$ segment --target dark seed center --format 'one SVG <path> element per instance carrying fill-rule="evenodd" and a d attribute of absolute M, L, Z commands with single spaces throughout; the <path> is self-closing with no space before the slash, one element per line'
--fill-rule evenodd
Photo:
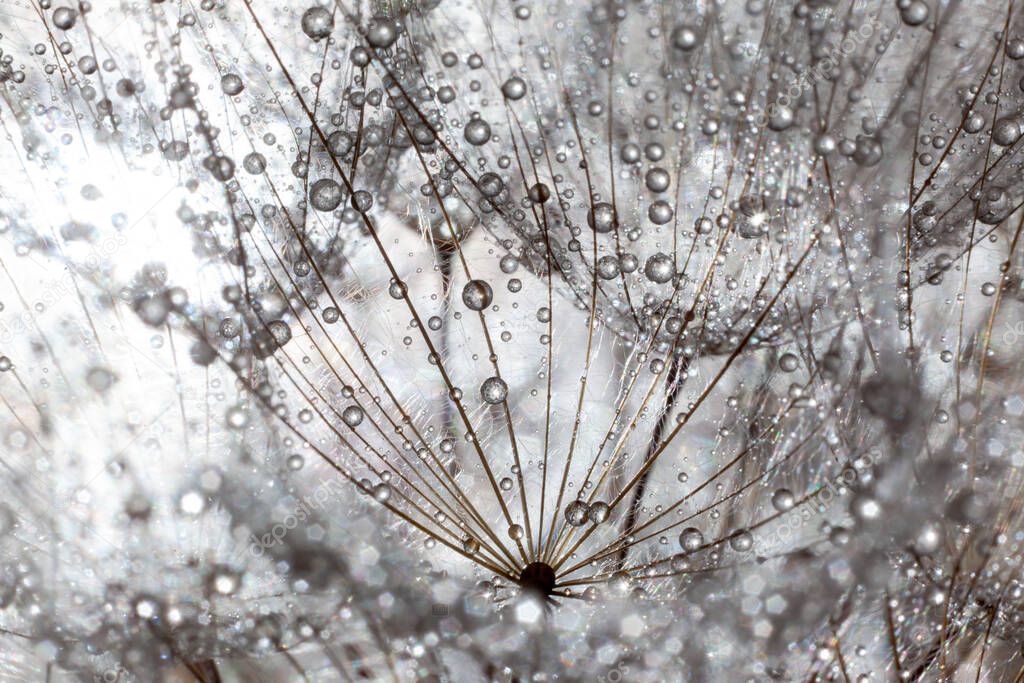
<path fill-rule="evenodd" d="M 525 567 L 521 573 L 519 580 L 520 585 L 526 590 L 534 591 L 544 597 L 550 596 L 555 587 L 556 579 L 554 569 L 548 564 L 541 562 L 533 562 Z"/>

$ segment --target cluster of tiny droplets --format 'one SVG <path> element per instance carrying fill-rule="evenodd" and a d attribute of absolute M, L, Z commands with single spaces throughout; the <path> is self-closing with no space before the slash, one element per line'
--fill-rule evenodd
<path fill-rule="evenodd" d="M 1024 8 L 1011 0 L 606 0 L 480 4 L 462 0 L 141 0 L 130 2 L 11 0 L 0 7 L 0 472 L 0 674 L 4 680 L 375 680 L 390 681 L 1021 680 L 1024 675 L 1024 372 L 1024 245 Z"/>

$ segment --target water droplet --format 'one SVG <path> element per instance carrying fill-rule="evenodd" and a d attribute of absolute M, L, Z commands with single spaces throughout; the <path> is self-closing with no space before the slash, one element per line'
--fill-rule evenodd
<path fill-rule="evenodd" d="M 671 42 L 673 47 L 678 50 L 685 52 L 693 51 L 702 41 L 702 33 L 698 28 L 687 24 L 683 24 L 675 27 L 671 34 Z"/>
<path fill-rule="evenodd" d="M 364 411 L 359 405 L 350 405 L 343 410 L 342 415 L 342 419 L 349 428 L 354 428 L 360 424 L 364 418 Z"/>
<path fill-rule="evenodd" d="M 731 535 L 729 541 L 730 546 L 734 551 L 741 552 L 748 552 L 753 546 L 753 536 L 748 530 L 738 530 Z"/>
<path fill-rule="evenodd" d="M 774 492 L 772 499 L 772 504 L 775 509 L 780 512 L 784 512 L 793 508 L 795 504 L 795 496 L 789 489 L 781 488 Z"/>
<path fill-rule="evenodd" d="M 53 22 L 56 27 L 64 31 L 70 30 L 75 25 L 77 17 L 76 11 L 67 7 L 58 7 L 53 14 Z"/>
<path fill-rule="evenodd" d="M 506 80 L 501 89 L 505 98 L 509 100 L 518 100 L 525 96 L 526 92 L 526 84 L 524 80 L 516 76 L 514 76 Z"/>
<path fill-rule="evenodd" d="M 644 268 L 644 273 L 650 281 L 661 284 L 669 282 L 675 274 L 675 269 L 672 257 L 667 254 L 660 252 L 649 257 L 646 262 Z"/>
<path fill-rule="evenodd" d="M 580 527 L 586 524 L 588 515 L 588 505 L 583 501 L 577 500 L 570 503 L 566 508 L 564 513 L 567 523 L 571 526 Z"/>
<path fill-rule="evenodd" d="M 508 388 L 506 383 L 499 377 L 490 377 L 484 381 L 481 387 L 481 396 L 484 401 L 489 404 L 498 404 L 504 402 L 508 394 Z"/>
<path fill-rule="evenodd" d="M 316 210 L 325 212 L 334 210 L 341 204 L 343 197 L 342 187 L 335 180 L 328 178 L 323 178 L 315 182 L 311 185 L 309 190 L 310 202 Z"/>
<path fill-rule="evenodd" d="M 314 40 L 319 40 L 329 36 L 333 29 L 334 23 L 332 13 L 323 7 L 316 6 L 310 8 L 305 11 L 301 19 L 301 27 L 304 33 L 310 38 Z"/>
<path fill-rule="evenodd" d="M 466 141 L 475 146 L 481 146 L 485 144 L 490 140 L 491 134 L 491 129 L 488 123 L 480 118 L 476 118 L 467 123 L 464 130 L 464 137 Z"/>
<path fill-rule="evenodd" d="M 608 519 L 610 512 L 610 508 L 608 504 L 601 501 L 596 501 L 588 507 L 588 517 L 591 522 L 595 524 L 600 524 Z"/>
<path fill-rule="evenodd" d="M 470 310 L 479 311 L 490 305 L 493 297 L 493 292 L 490 286 L 486 281 L 480 280 L 471 280 L 463 287 L 462 298 L 463 302 Z"/>
<path fill-rule="evenodd" d="M 679 546 L 686 552 L 692 552 L 701 547 L 704 543 L 704 538 L 702 532 L 694 527 L 690 527 L 683 530 L 679 537 Z"/>
<path fill-rule="evenodd" d="M 239 94 L 243 91 L 244 87 L 243 81 L 237 74 L 231 73 L 227 73 L 221 77 L 221 87 L 223 92 L 231 97 Z"/>
<path fill-rule="evenodd" d="M 594 205 L 592 209 L 588 212 L 588 224 L 592 230 L 598 233 L 607 233 L 612 231 L 614 227 L 614 219 L 615 213 L 611 204 L 601 202 Z"/>
<path fill-rule="evenodd" d="M 384 49 L 390 47 L 396 40 L 398 36 L 398 28 L 393 20 L 385 16 L 375 16 L 370 22 L 366 36 L 367 41 L 373 48 Z"/>
<path fill-rule="evenodd" d="M 787 352 L 781 355 L 778 362 L 779 368 L 784 372 L 794 372 L 799 366 L 799 358 L 795 354 Z"/>
<path fill-rule="evenodd" d="M 373 496 L 375 500 L 382 503 L 387 501 L 391 495 L 391 488 L 389 484 L 383 482 L 376 485 L 373 489 Z"/>

